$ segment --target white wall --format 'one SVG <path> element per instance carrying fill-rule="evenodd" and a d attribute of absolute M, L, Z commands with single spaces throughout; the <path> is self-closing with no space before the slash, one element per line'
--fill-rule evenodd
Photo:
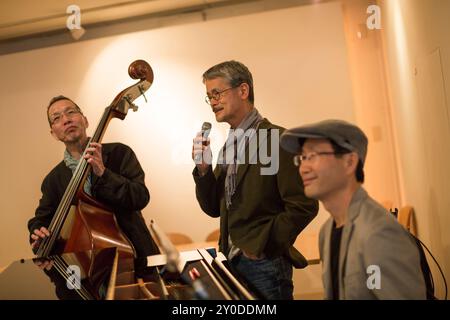
<path fill-rule="evenodd" d="M 130 113 L 124 121 L 113 119 L 104 138 L 105 142 L 120 141 L 129 145 L 134 149 L 146 173 L 146 181 L 151 193 L 151 202 L 143 211 L 146 219 L 154 218 L 166 232 L 183 232 L 201 242 L 210 231 L 218 227 L 218 221 L 203 214 L 196 201 L 191 173 L 193 167 L 190 157 L 193 136 L 204 120 L 214 123 L 211 138 L 215 155 L 224 141 L 227 126 L 216 123 L 209 106 L 204 103 L 205 90 L 201 80 L 202 73 L 212 65 L 230 59 L 236 59 L 246 64 L 254 75 L 256 106 L 263 115 L 275 123 L 288 127 L 332 117 L 353 121 L 351 85 L 349 78 L 341 9 L 339 3 L 321 4 L 164 28 L 8 55 L 0 57 L 1 78 L 0 128 L 3 151 L 1 171 L 2 181 L 0 193 L 2 197 L 0 204 L 2 231 L 0 235 L 0 267 L 16 259 L 30 257 L 26 224 L 33 215 L 40 196 L 40 183 L 52 167 L 62 159 L 63 145 L 50 136 L 44 107 L 52 96 L 62 94 L 72 97 L 83 109 L 94 129 L 104 109 L 121 89 L 134 82 L 127 75 L 128 64 L 136 59 L 145 59 L 152 65 L 155 75 L 155 82 L 148 92 L 149 103 L 138 100 L 141 109 L 136 113 Z M 310 226 L 308 232 L 316 232 L 328 215 L 322 211 L 320 215 Z"/>

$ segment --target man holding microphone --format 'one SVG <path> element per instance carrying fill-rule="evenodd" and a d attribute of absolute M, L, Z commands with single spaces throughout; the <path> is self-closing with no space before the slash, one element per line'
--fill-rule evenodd
<path fill-rule="evenodd" d="M 246 66 L 236 61 L 226 61 L 210 68 L 202 75 L 207 93 L 206 101 L 211 107 L 218 122 L 227 122 L 230 126 L 230 133 L 219 155 L 218 163 L 213 171 L 211 164 L 212 157 L 208 139 L 200 132 L 194 140 L 192 156 L 196 164 L 193 175 L 196 186 L 196 196 L 203 211 L 211 217 L 220 217 L 220 251 L 226 255 L 232 267 L 262 299 L 293 299 L 292 266 L 303 268 L 307 266 L 307 261 L 293 246 L 298 234 L 308 225 L 318 212 L 318 202 L 304 196 L 302 181 L 288 153 L 280 148 L 278 143 L 279 135 L 285 129 L 271 123 L 260 115 L 254 104 L 253 80 L 250 72 Z M 267 170 L 267 163 L 261 159 L 261 149 L 271 150 L 271 164 L 276 170 Z"/>

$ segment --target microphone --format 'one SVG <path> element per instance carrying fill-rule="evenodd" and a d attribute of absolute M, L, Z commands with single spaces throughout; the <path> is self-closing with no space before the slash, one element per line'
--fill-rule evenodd
<path fill-rule="evenodd" d="M 207 139 L 210 133 L 212 125 L 208 122 L 204 122 L 202 125 L 201 132 L 204 139 Z M 196 155 L 194 159 L 195 163 L 197 164 L 201 163 L 202 155 L 202 153 L 200 153 Z"/>

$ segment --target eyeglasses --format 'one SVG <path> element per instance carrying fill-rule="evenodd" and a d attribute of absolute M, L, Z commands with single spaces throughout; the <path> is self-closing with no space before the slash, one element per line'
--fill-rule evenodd
<path fill-rule="evenodd" d="M 50 116 L 49 117 L 51 125 L 57 124 L 61 121 L 63 113 L 67 118 L 71 118 L 73 117 L 77 114 L 81 114 L 81 112 L 79 109 L 75 108 L 69 108 L 59 113 L 55 113 Z"/>
<path fill-rule="evenodd" d="M 224 93 L 229 90 L 235 88 L 239 86 L 233 86 L 231 87 L 230 87 L 220 91 L 213 91 L 211 95 L 207 95 L 205 98 L 205 102 L 210 105 L 211 105 L 211 100 L 213 99 L 217 101 L 219 101 Z"/>
<path fill-rule="evenodd" d="M 343 153 L 331 151 L 325 152 L 326 151 L 322 152 L 311 152 L 305 155 L 296 155 L 293 157 L 293 161 L 295 166 L 300 166 L 301 163 L 306 161 L 310 162 L 310 163 L 315 161 L 316 160 L 318 156 L 327 155 L 332 155 L 343 154 Z"/>

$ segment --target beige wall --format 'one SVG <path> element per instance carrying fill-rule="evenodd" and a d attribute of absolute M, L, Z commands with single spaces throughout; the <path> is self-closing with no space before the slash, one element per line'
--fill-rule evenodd
<path fill-rule="evenodd" d="M 320 4 L 164 28 L 8 55 L 0 57 L 0 84 L 2 100 L 0 104 L 1 138 L 3 148 L 1 193 L 2 231 L 0 235 L 0 267 L 14 260 L 31 256 L 27 241 L 28 234 L 26 223 L 33 215 L 40 196 L 40 183 L 47 172 L 62 158 L 63 146 L 50 136 L 44 108 L 50 97 L 64 93 L 79 102 L 91 123 L 91 129 L 95 126 L 104 108 L 122 88 L 131 83 L 126 71 L 130 62 L 138 58 L 147 59 L 154 69 L 155 81 L 148 93 L 149 103 L 139 100 L 140 110 L 136 113 L 130 113 L 124 121 L 113 119 L 103 141 L 121 141 L 131 146 L 135 151 L 146 173 L 146 181 L 151 193 L 151 203 L 143 210 L 146 220 L 155 219 L 166 232 L 185 232 L 198 241 L 203 240 L 209 232 L 218 227 L 218 221 L 203 214 L 196 201 L 191 173 L 193 167 L 190 157 L 192 138 L 204 120 L 214 123 L 211 138 L 215 155 L 225 140 L 226 126 L 217 124 L 204 100 L 205 91 L 201 79 L 202 72 L 212 65 L 227 59 L 237 59 L 248 65 L 255 78 L 256 105 L 262 114 L 275 123 L 288 127 L 332 117 L 354 121 L 351 85 L 348 69 L 341 8 L 338 2 Z M 313 275 L 304 277 L 305 287 L 320 288 L 320 269 Z M 316 232 L 328 215 L 322 211 L 319 216 L 310 226 L 306 232 Z"/>
<path fill-rule="evenodd" d="M 401 182 L 401 205 L 409 204 L 415 207 L 419 236 L 429 247 L 439 262 L 445 273 L 446 277 L 450 279 L 450 201 L 449 193 L 450 187 L 450 129 L 449 122 L 450 72 L 450 2 L 437 0 L 432 1 L 412 0 L 381 1 L 383 16 L 383 30 L 382 34 L 386 51 L 387 71 L 396 141 L 396 147 L 398 151 Z M 430 260 L 439 296 L 443 298 L 443 282 L 433 262 Z"/>
<path fill-rule="evenodd" d="M 369 30 L 366 25 L 366 21 L 369 16 L 366 11 L 368 7 L 373 1 L 367 0 L 342 0 L 343 13 L 351 80 L 352 80 L 352 90 L 354 101 L 355 121 L 367 135 L 369 140 L 368 153 L 364 168 L 366 177 L 365 187 L 373 198 L 380 202 L 392 202 L 392 204 L 398 204 L 400 200 L 399 181 L 398 172 L 396 164 L 396 154 L 394 146 L 388 95 L 385 76 L 383 53 L 379 30 Z"/>

